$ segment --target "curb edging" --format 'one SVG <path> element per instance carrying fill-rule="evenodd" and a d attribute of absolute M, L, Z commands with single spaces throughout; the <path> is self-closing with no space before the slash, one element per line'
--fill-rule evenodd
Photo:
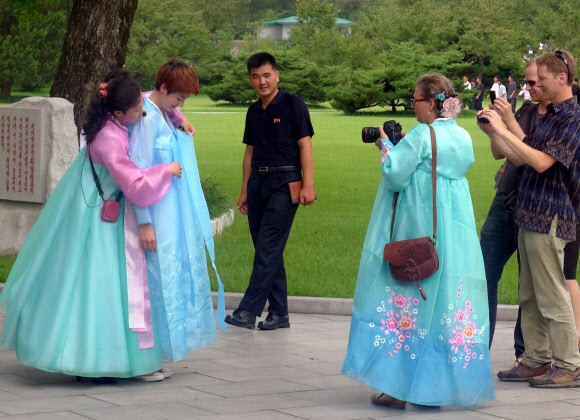
<path fill-rule="evenodd" d="M 288 308 L 290 313 L 335 315 L 352 316 L 352 309 L 353 299 L 345 298 L 303 297 L 305 296 L 288 296 Z M 518 309 L 518 305 L 503 305 L 499 304 L 497 311 L 497 321 L 516 321 Z M 237 308 L 243 296 L 243 293 L 238 293 L 226 292 L 225 296 L 226 310 L 233 310 Z M 217 292 L 212 292 L 214 308 L 217 304 Z M 263 310 L 267 313 L 267 305 Z"/>
<path fill-rule="evenodd" d="M 211 220 L 212 229 L 212 233 L 214 237 L 222 233 L 225 228 L 232 225 L 234 221 L 234 209 L 230 209 L 224 213 L 216 218 Z"/>

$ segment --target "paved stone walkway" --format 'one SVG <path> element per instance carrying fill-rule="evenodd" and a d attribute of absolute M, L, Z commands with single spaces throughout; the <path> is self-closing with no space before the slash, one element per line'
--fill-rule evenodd
<path fill-rule="evenodd" d="M 205 419 L 211 420 L 342 419 L 383 419 L 399 417 L 430 419 L 580 419 L 580 389 L 540 390 L 521 383 L 502 383 L 495 379 L 497 400 L 477 406 L 467 407 L 454 406 L 437 409 L 423 408 L 410 404 L 403 410 L 374 406 L 369 399 L 374 390 L 339 374 L 346 349 L 350 320 L 349 316 L 291 314 L 291 328 L 274 331 L 247 330 L 231 327 L 229 333 L 221 333 L 215 346 L 192 353 L 187 360 L 165 366 L 174 371 L 173 377 L 158 383 L 140 383 L 123 380 L 114 385 L 96 385 L 89 382 L 76 383 L 75 378 L 59 374 L 50 374 L 19 364 L 13 351 L 0 350 L 0 418 L 41 419 Z M 513 321 L 499 321 L 492 354 L 494 372 L 507 367 L 513 362 L 512 337 Z M 0 333 L 3 325 L 4 311 L 0 309 Z"/>

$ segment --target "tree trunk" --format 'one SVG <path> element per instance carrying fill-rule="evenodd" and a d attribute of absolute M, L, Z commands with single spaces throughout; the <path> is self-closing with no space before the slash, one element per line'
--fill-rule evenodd
<path fill-rule="evenodd" d="M 74 118 L 79 134 L 82 127 L 89 103 L 103 77 L 110 71 L 116 68 L 121 68 L 124 64 L 127 51 L 127 45 L 134 16 L 137 8 L 138 0 L 74 0 L 57 72 L 49 96 L 65 98 L 74 104 Z"/>
<path fill-rule="evenodd" d="M 8 97 L 8 99 L 11 95 L 11 91 L 12 83 L 5 82 L 7 83 L 0 83 L 0 97 Z"/>

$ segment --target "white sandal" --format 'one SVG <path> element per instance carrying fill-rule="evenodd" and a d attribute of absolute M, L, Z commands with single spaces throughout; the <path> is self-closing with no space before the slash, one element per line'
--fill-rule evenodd
<path fill-rule="evenodd" d="M 136 376 L 129 378 L 132 380 L 146 382 L 151 382 L 162 381 L 166 376 L 161 372 L 158 371 L 147 374 Z"/>

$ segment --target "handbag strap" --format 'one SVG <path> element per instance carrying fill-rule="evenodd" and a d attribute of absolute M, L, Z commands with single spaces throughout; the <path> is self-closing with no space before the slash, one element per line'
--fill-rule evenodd
<path fill-rule="evenodd" d="M 436 139 L 434 130 L 432 126 L 428 124 L 430 131 L 432 154 L 432 180 L 433 200 L 432 204 L 433 210 L 433 243 L 436 244 L 437 213 L 436 198 L 436 174 L 437 154 Z M 392 242 L 393 232 L 398 200 L 399 196 L 399 192 L 394 193 L 393 208 L 393 214 L 391 222 L 390 242 Z"/>
<path fill-rule="evenodd" d="M 90 164 L 94 180 L 98 191 L 103 201 L 105 201 L 104 197 L 104 193 L 102 189 L 100 181 L 97 174 L 91 157 L 90 150 L 90 143 L 87 147 Z"/>
<path fill-rule="evenodd" d="M 102 187 L 94 166 L 90 153 L 90 144 L 88 144 L 87 147 L 90 164 L 93 176 L 98 192 L 101 197 L 103 201 L 105 201 L 104 194 Z M 123 196 L 123 192 L 119 191 L 115 196 L 115 201 L 119 202 Z"/>

